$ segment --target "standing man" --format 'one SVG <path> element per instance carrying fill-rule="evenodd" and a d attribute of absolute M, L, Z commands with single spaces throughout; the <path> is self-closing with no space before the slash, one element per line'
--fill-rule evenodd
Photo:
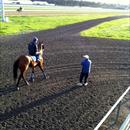
<path fill-rule="evenodd" d="M 80 81 L 81 82 L 76 85 L 82 86 L 83 85 L 87 86 L 88 84 L 88 80 L 87 82 L 88 78 L 89 74 L 90 74 L 91 68 L 91 62 L 92 64 L 91 60 L 90 60 L 88 55 L 85 55 L 83 56 L 84 58 L 81 63 L 82 67 L 82 70 L 80 76 L 80 80 L 79 78 Z M 84 82 L 82 84 L 82 82 L 84 78 Z"/>

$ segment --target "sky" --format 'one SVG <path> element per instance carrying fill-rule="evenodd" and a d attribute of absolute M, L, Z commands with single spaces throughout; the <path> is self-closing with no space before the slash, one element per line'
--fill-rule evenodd
<path fill-rule="evenodd" d="M 85 1 L 89 1 L 98 2 L 112 4 L 110 3 L 115 4 L 128 5 L 130 4 L 130 1 L 128 0 L 82 0 Z"/>

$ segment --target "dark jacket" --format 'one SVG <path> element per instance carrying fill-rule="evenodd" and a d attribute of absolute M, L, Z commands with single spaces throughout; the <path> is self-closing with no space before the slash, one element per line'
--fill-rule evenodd
<path fill-rule="evenodd" d="M 36 43 L 34 42 L 32 42 L 28 44 L 28 47 L 29 55 L 34 56 L 35 56 L 37 51 L 38 51 L 38 47 Z"/>

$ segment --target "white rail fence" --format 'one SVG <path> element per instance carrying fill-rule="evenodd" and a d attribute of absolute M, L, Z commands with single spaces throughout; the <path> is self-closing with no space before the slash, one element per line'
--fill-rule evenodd
<path fill-rule="evenodd" d="M 122 125 L 119 130 L 130 130 L 130 112 Z"/>
<path fill-rule="evenodd" d="M 118 106 L 117 116 L 118 114 L 119 116 L 120 106 L 122 105 L 121 102 L 125 96 L 130 90 L 130 85 L 126 90 L 119 98 L 116 102 L 107 113 L 102 119 L 99 123 L 95 128 L 94 130 L 99 130 L 99 129 L 106 120 L 115 109 L 118 105 L 119 107 Z M 129 113 L 123 124 L 121 126 L 119 130 L 130 130 L 130 111 Z M 128 96 L 129 98 L 128 101 L 130 99 L 130 95 Z M 118 116 L 116 118 L 117 121 Z M 106 128 L 107 130 L 109 129 L 107 128 Z"/>

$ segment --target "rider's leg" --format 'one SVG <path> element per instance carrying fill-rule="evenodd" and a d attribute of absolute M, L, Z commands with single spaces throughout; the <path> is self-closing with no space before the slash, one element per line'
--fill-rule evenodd
<path fill-rule="evenodd" d="M 36 62 L 39 62 L 40 60 L 40 55 L 38 54 L 36 54 Z"/>

